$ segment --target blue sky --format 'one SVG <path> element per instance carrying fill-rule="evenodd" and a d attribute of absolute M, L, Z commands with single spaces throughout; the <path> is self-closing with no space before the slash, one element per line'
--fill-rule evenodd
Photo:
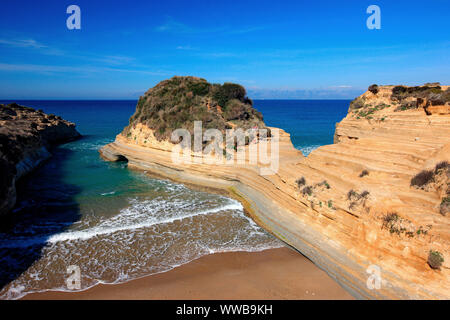
<path fill-rule="evenodd" d="M 352 98 L 361 93 L 372 83 L 413 85 L 436 81 L 446 84 L 450 84 L 450 27 L 450 0 L 346 1 L 268 1 L 264 0 L 252 1 L 170 1 L 83 1 L 79 0 L 31 1 L 0 1 L 0 99 L 134 99 L 163 79 L 176 75 L 195 75 L 213 82 L 235 82 L 243 84 L 252 98 Z M 81 30 L 68 30 L 66 26 L 66 7 L 76 3 L 81 9 Z M 375 4 L 381 8 L 381 30 L 370 30 L 366 28 L 367 6 Z"/>

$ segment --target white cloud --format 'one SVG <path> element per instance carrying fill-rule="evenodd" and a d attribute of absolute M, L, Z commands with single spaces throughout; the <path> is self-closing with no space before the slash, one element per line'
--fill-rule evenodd
<path fill-rule="evenodd" d="M 44 73 L 80 73 L 84 74 L 91 73 L 113 72 L 124 73 L 133 73 L 150 75 L 167 76 L 168 73 L 163 71 L 154 71 L 146 70 L 145 68 L 141 69 L 124 69 L 104 67 L 82 66 L 76 66 L 78 67 L 71 66 L 49 65 L 27 64 L 14 64 L 0 63 L 0 71 L 19 72 Z"/>
<path fill-rule="evenodd" d="M 196 50 L 196 49 L 188 45 L 184 46 L 177 46 L 176 49 L 179 50 L 188 50 L 188 51 L 192 50 Z"/>
<path fill-rule="evenodd" d="M 211 28 L 210 27 L 206 28 L 193 27 L 180 22 L 175 20 L 171 17 L 167 17 L 166 22 L 161 25 L 156 27 L 155 31 L 159 32 L 163 32 L 181 34 L 215 34 L 213 35 L 222 34 L 228 35 L 235 34 L 242 34 L 254 32 L 269 28 L 266 26 L 247 26 L 237 27 L 223 26 Z"/>
<path fill-rule="evenodd" d="M 123 56 L 111 56 L 110 55 L 106 56 L 97 58 L 87 58 L 87 60 L 97 61 L 100 62 L 113 65 L 119 65 L 128 64 L 134 61 L 135 59 L 131 57 Z"/>
<path fill-rule="evenodd" d="M 161 32 L 186 33 L 191 33 L 196 32 L 196 30 L 184 24 L 174 20 L 172 18 L 168 18 L 166 22 L 163 24 L 155 28 L 156 31 Z"/>
<path fill-rule="evenodd" d="M 348 85 L 339 85 L 335 86 L 331 86 L 330 88 L 336 88 L 345 89 L 352 88 L 352 86 Z"/>
<path fill-rule="evenodd" d="M 35 48 L 37 49 L 46 48 L 48 47 L 32 39 L 11 40 L 5 39 L 0 39 L 0 45 L 2 45 L 11 47 L 30 48 Z"/>

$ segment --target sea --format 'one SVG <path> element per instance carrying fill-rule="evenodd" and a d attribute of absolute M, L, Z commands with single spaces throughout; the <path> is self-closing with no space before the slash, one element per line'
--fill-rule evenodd
<path fill-rule="evenodd" d="M 18 299 L 32 292 L 85 290 L 100 283 L 121 283 L 149 275 L 168 271 L 202 256 L 218 252 L 241 251 L 259 251 L 283 246 L 281 242 L 266 232 L 245 215 L 242 205 L 237 201 L 224 196 L 194 190 L 184 185 L 149 177 L 146 172 L 128 169 L 126 163 L 114 163 L 103 161 L 99 156 L 98 149 L 113 141 L 127 123 L 136 106 L 136 100 L 96 101 L 28 101 L 13 102 L 58 115 L 77 124 L 77 130 L 83 135 L 82 139 L 61 145 L 51 150 L 53 157 L 18 184 L 18 200 L 11 216 L 0 223 L 0 299 Z M 254 107 L 261 111 L 268 126 L 279 127 L 290 133 L 294 146 L 306 155 L 319 146 L 333 143 L 335 124 L 345 117 L 350 100 L 254 100 Z M 0 103 L 12 103 L 3 99 Z"/>

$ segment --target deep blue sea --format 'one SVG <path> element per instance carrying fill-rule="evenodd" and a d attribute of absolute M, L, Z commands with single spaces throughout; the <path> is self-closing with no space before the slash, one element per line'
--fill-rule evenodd
<path fill-rule="evenodd" d="M 294 147 L 302 151 L 304 155 L 307 155 L 313 150 L 320 146 L 333 143 L 334 132 L 336 123 L 341 121 L 346 115 L 351 100 L 254 100 L 254 107 L 262 112 L 265 123 L 269 126 L 281 128 L 291 134 L 291 139 Z"/>
<path fill-rule="evenodd" d="M 99 283 L 117 283 L 168 270 L 206 254 L 228 251 L 256 251 L 281 246 L 280 242 L 260 228 L 244 214 L 242 206 L 235 200 L 190 189 L 182 185 L 163 180 L 152 179 L 143 172 L 128 170 L 126 163 L 109 163 L 99 158 L 98 149 L 114 140 L 116 135 L 127 125 L 129 117 L 134 113 L 136 101 L 14 101 L 20 104 L 55 114 L 75 123 L 83 138 L 52 149 L 53 157 L 20 184 L 18 204 L 11 220 L 0 225 L 0 298 L 9 299 L 18 298 L 30 292 L 53 290 L 67 290 L 68 266 L 77 266 L 81 273 L 81 290 Z M 294 146 L 307 154 L 319 146 L 332 143 L 335 126 L 346 114 L 350 100 L 255 100 L 254 107 L 261 111 L 268 126 L 279 127 L 290 133 Z"/>

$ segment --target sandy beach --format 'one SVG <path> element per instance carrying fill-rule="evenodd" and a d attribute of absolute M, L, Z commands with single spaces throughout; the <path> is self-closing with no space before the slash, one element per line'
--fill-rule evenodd
<path fill-rule="evenodd" d="M 27 295 L 22 299 L 64 299 L 75 300 L 98 299 L 353 299 L 353 297 L 334 281 L 327 274 L 298 252 L 286 247 L 266 250 L 261 252 L 238 252 L 218 253 L 205 256 L 164 273 L 149 276 L 121 284 L 109 285 L 102 284 L 81 292 L 52 292 L 36 293 Z"/>

